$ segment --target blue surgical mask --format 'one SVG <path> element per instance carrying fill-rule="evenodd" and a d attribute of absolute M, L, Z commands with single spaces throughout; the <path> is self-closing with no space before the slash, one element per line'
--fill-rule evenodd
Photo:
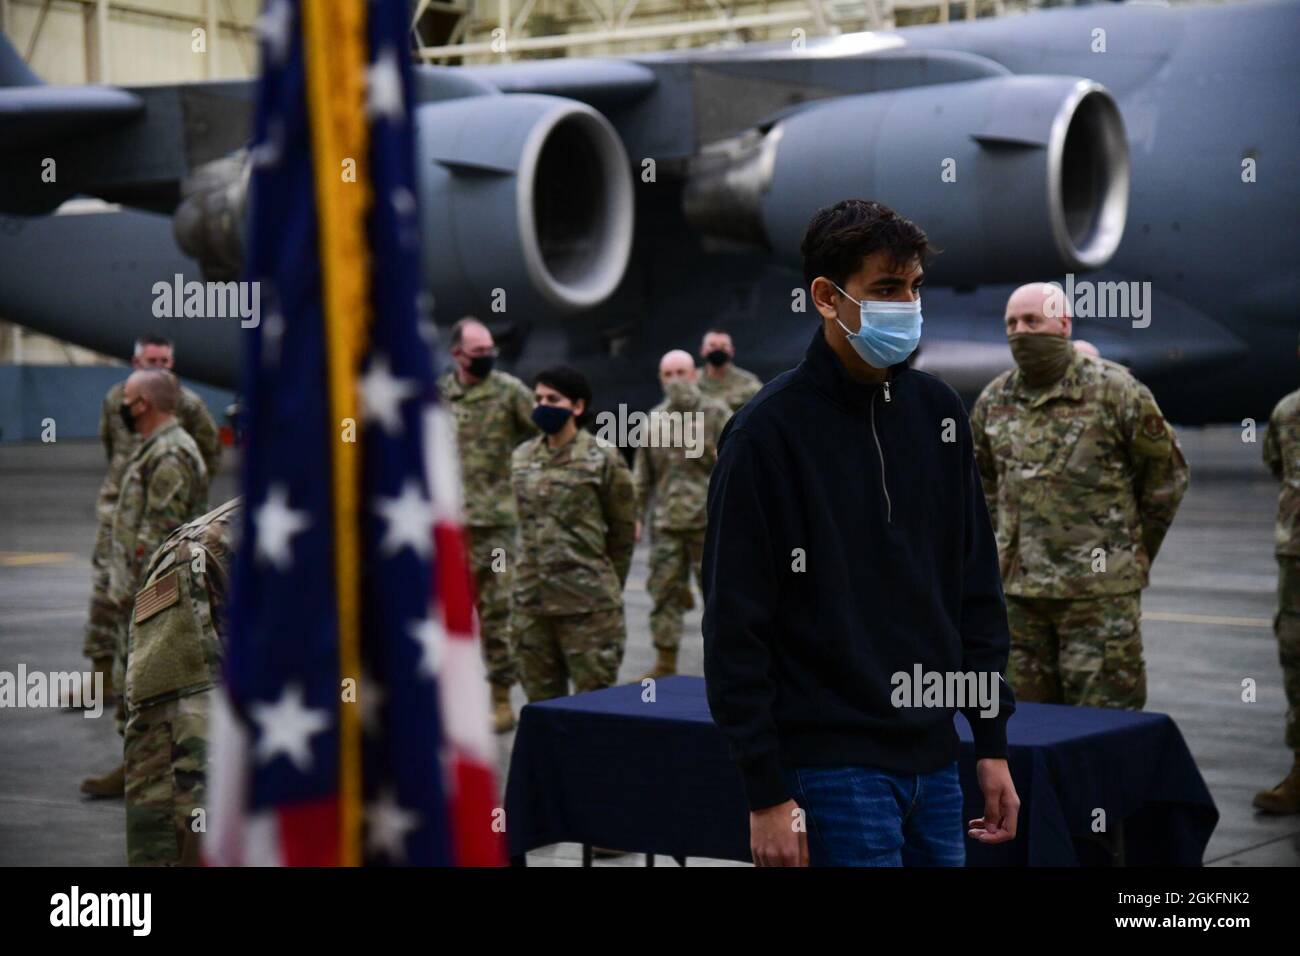
<path fill-rule="evenodd" d="M 922 317 L 920 300 L 903 302 L 874 300 L 856 300 L 836 284 L 832 283 L 844 295 L 860 307 L 860 330 L 853 332 L 836 319 L 856 353 L 868 364 L 877 369 L 884 369 L 907 359 L 915 350 L 921 337 Z"/>

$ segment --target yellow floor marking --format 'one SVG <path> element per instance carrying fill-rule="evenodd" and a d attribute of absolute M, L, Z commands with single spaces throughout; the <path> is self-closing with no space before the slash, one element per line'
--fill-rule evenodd
<path fill-rule="evenodd" d="M 0 566 L 7 567 L 16 567 L 38 565 L 61 564 L 76 560 L 77 556 L 71 553 L 57 552 L 12 552 L 0 551 Z"/>
<path fill-rule="evenodd" d="M 1145 620 L 1180 623 L 1205 624 L 1211 625 L 1245 627 L 1264 628 L 1271 629 L 1273 625 L 1272 619 L 1205 615 L 1185 613 L 1165 612 L 1144 612 L 1141 617 Z"/>

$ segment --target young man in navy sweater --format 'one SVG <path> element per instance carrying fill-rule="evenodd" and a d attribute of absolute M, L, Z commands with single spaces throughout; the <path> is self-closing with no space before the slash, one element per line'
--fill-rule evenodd
<path fill-rule="evenodd" d="M 821 320 L 801 364 L 775 379 L 733 416 L 723 434 L 709 489 L 704 565 L 705 671 L 710 708 L 741 770 L 750 809 L 751 848 L 756 865 L 964 865 L 966 836 L 990 844 L 1014 838 L 1019 803 L 1006 761 L 1006 723 L 1015 703 L 1003 678 L 1010 643 L 994 538 L 974 460 L 967 413 L 948 385 L 905 364 L 921 337 L 920 286 L 929 245 L 922 229 L 878 203 L 848 199 L 815 214 L 803 239 L 804 277 Z M 985 815 L 963 825 L 954 715 L 960 709 L 972 726 Z"/>

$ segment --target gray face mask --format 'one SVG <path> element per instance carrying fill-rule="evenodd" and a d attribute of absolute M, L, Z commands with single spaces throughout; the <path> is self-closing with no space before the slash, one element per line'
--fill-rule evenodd
<path fill-rule="evenodd" d="M 690 408 L 697 404 L 700 396 L 698 384 L 694 382 L 684 381 L 675 381 L 667 383 L 664 387 L 664 393 L 667 400 L 672 407 L 679 408 Z"/>
<path fill-rule="evenodd" d="M 1058 381 L 1066 372 L 1074 355 L 1073 343 L 1063 336 L 1047 333 L 1017 333 L 1008 337 L 1009 347 L 1026 383 L 1031 387 L 1042 387 Z"/>

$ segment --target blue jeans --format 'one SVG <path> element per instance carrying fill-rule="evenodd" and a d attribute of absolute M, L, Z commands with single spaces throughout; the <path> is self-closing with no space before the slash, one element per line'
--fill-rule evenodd
<path fill-rule="evenodd" d="M 809 858 L 811 866 L 965 866 L 965 825 L 957 762 L 929 774 L 899 775 L 863 766 L 807 767 L 784 771 L 795 802 L 805 811 Z"/>

